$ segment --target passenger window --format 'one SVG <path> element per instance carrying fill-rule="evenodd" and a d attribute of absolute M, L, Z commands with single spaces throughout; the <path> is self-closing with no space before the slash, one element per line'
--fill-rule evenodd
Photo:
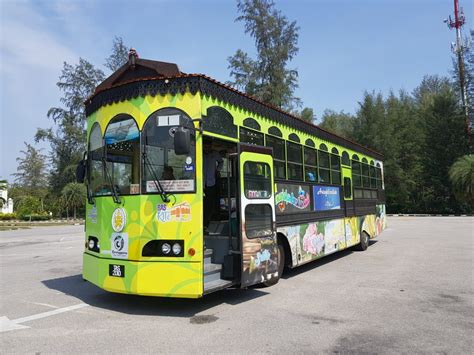
<path fill-rule="evenodd" d="M 347 177 L 345 177 L 344 180 L 344 198 L 349 198 L 349 200 L 352 196 L 352 192 L 351 179 Z"/>
<path fill-rule="evenodd" d="M 251 162 L 249 161 L 244 163 L 244 188 L 245 196 L 250 199 L 269 198 L 271 195 L 271 173 L 269 164 L 258 162 Z"/>
<path fill-rule="evenodd" d="M 246 234 L 248 239 L 254 238 L 270 236 L 272 235 L 272 209 L 270 205 L 266 204 L 249 204 L 245 209 L 245 228 Z"/>

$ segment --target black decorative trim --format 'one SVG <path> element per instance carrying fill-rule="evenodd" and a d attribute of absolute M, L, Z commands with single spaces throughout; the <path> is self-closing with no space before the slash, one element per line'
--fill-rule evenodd
<path fill-rule="evenodd" d="M 202 95 L 212 97 L 227 103 L 244 109 L 257 115 L 268 118 L 288 127 L 302 131 L 315 136 L 322 140 L 330 141 L 343 147 L 357 151 L 380 160 L 384 157 L 377 152 L 324 130 L 314 125 L 257 100 L 245 94 L 231 88 L 203 75 L 192 75 L 182 75 L 166 78 L 158 78 L 142 79 L 122 84 L 96 93 L 85 102 L 86 108 L 86 115 L 89 116 L 100 108 L 107 105 L 150 95 L 152 96 L 170 94 L 174 95 L 189 92 L 194 96 L 199 90 Z"/>

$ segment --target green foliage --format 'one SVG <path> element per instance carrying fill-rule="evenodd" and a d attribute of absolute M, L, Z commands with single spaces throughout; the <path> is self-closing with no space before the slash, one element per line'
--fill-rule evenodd
<path fill-rule="evenodd" d="M 326 110 L 322 118 L 321 127 L 381 152 L 384 156 L 384 176 L 386 191 L 387 209 L 389 213 L 455 213 L 469 212 L 469 208 L 455 200 L 448 172 L 455 159 L 466 153 L 467 145 L 461 108 L 452 84 L 449 79 L 436 76 L 426 76 L 412 94 L 402 91 L 397 95 L 392 92 L 385 98 L 379 93 L 365 93 L 355 116 Z"/>
<path fill-rule="evenodd" d="M 315 115 L 313 109 L 308 107 L 306 107 L 299 113 L 299 117 L 304 120 L 308 122 L 313 123 L 315 119 Z"/>
<path fill-rule="evenodd" d="M 469 203 L 474 208 L 474 154 L 463 156 L 456 160 L 449 170 L 449 176 L 455 195 L 459 201 Z"/>
<path fill-rule="evenodd" d="M 63 206 L 67 209 L 72 208 L 74 212 L 74 218 L 76 218 L 76 212 L 77 208 L 84 207 L 85 203 L 86 195 L 86 188 L 84 184 L 74 183 L 68 183 L 62 190 L 61 194 L 61 198 Z"/>
<path fill-rule="evenodd" d="M 50 220 L 51 218 L 51 216 L 47 214 L 24 214 L 26 215 L 21 215 L 19 219 L 23 220 L 24 221 L 43 221 Z"/>
<path fill-rule="evenodd" d="M 123 42 L 123 38 L 115 36 L 113 41 L 112 52 L 108 58 L 106 59 L 106 63 L 103 65 L 111 71 L 114 72 L 124 65 L 128 61 L 128 57 L 129 49 Z"/>
<path fill-rule="evenodd" d="M 4 221 L 13 220 L 17 219 L 17 217 L 15 213 L 0 213 L 0 220 Z"/>
<path fill-rule="evenodd" d="M 354 130 L 355 117 L 342 111 L 338 113 L 334 111 L 330 110 L 325 110 L 321 119 L 320 127 L 345 138 L 352 139 L 353 134 Z"/>
<path fill-rule="evenodd" d="M 427 212 L 449 213 L 462 212 L 455 200 L 453 192 L 449 182 L 448 170 L 457 158 L 467 153 L 467 142 L 464 129 L 464 118 L 457 99 L 452 90 L 448 91 L 441 92 L 433 98 L 433 103 L 425 112 L 425 139 L 423 153 L 423 181 L 426 193 L 424 197 L 425 208 Z"/>
<path fill-rule="evenodd" d="M 23 195 L 19 199 L 15 201 L 15 211 L 18 217 L 21 218 L 26 215 L 37 214 L 41 214 L 43 211 L 42 204 L 40 199 L 36 197 L 28 195 Z"/>
<path fill-rule="evenodd" d="M 291 22 L 275 8 L 273 1 L 265 0 L 239 0 L 237 6 L 238 10 L 241 14 L 236 21 L 244 21 L 245 32 L 254 38 L 257 52 L 256 59 L 250 58 L 248 54 L 238 49 L 234 55 L 228 58 L 230 74 L 235 80 L 228 83 L 265 102 L 290 111 L 296 106 L 300 106 L 300 100 L 292 95 L 297 87 L 298 72 L 294 69 L 288 69 L 287 65 L 298 52 L 297 42 L 298 38 L 298 28 L 295 21 Z"/>
<path fill-rule="evenodd" d="M 86 140 L 85 129 L 86 119 L 83 102 L 94 92 L 95 88 L 105 77 L 103 72 L 84 59 L 80 58 L 78 65 L 71 65 L 65 62 L 57 85 L 64 94 L 60 101 L 65 106 L 51 108 L 48 112 L 48 117 L 52 119 L 56 126 L 56 129 L 51 128 L 38 130 L 35 137 L 35 141 L 46 140 L 50 142 L 52 150 L 52 168 L 50 176 L 50 185 L 54 194 L 58 194 L 67 183 L 74 181 L 74 176 L 71 172 L 80 160 L 85 149 L 85 144 Z"/>
<path fill-rule="evenodd" d="M 17 173 L 14 173 L 16 183 L 24 188 L 29 190 L 33 193 L 41 189 L 47 189 L 47 168 L 46 164 L 47 156 L 41 153 L 41 149 L 38 150 L 28 143 L 24 142 L 26 149 L 19 152 L 24 155 L 16 159 L 18 163 L 17 169 Z"/>

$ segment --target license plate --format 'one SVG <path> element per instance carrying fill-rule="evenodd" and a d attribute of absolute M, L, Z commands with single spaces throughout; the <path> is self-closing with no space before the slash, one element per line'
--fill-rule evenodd
<path fill-rule="evenodd" d="M 125 269 L 124 265 L 121 265 L 109 264 L 109 276 L 116 277 L 125 277 Z"/>

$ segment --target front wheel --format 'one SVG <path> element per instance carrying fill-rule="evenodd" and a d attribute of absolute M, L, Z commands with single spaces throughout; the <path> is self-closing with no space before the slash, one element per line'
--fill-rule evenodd
<path fill-rule="evenodd" d="M 369 236 L 365 231 L 361 233 L 360 242 L 356 247 L 356 250 L 363 251 L 364 251 L 368 248 L 369 242 Z"/>
<path fill-rule="evenodd" d="M 283 245 L 279 244 L 278 245 L 278 251 L 277 249 L 278 257 L 278 273 L 277 277 L 275 277 L 267 281 L 263 282 L 263 285 L 268 287 L 277 284 L 279 280 L 280 279 L 284 268 L 285 262 L 285 254 Z"/>

